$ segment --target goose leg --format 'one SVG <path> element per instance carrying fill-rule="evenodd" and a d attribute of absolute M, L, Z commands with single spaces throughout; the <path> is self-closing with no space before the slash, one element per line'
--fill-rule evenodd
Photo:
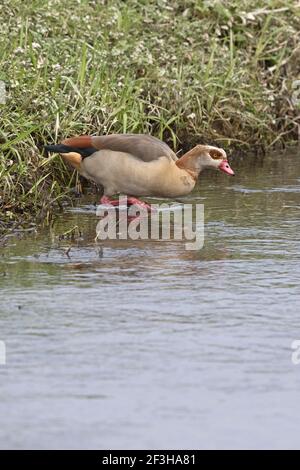
<path fill-rule="evenodd" d="M 151 205 L 146 202 L 142 201 L 137 198 L 133 197 L 128 197 L 127 199 L 127 203 L 128 207 L 135 205 L 135 206 L 140 207 L 147 210 L 149 212 L 153 211 L 153 209 Z"/>
<path fill-rule="evenodd" d="M 106 205 L 119 206 L 119 200 L 117 199 L 112 199 L 105 195 L 101 197 L 100 204 L 102 205 Z"/>
<path fill-rule="evenodd" d="M 149 212 L 153 211 L 151 205 L 134 197 L 128 197 L 124 199 L 112 199 L 107 196 L 102 196 L 101 201 L 100 199 L 100 204 L 106 205 L 109 204 L 113 206 L 117 207 L 125 203 L 126 202 L 127 203 L 127 207 L 134 205 L 141 208 L 145 209 Z"/>

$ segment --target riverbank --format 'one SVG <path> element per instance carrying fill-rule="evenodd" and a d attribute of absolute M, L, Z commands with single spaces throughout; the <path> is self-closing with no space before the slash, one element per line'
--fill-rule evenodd
<path fill-rule="evenodd" d="M 24 3 L 20 0 L 4 0 L 1 5 L 0 78 L 5 84 L 7 97 L 0 106 L 0 232 L 25 220 L 51 217 L 52 209 L 58 207 L 68 192 L 76 183 L 76 177 L 57 157 L 45 158 L 42 153 L 43 144 L 57 141 L 66 136 L 88 133 L 102 134 L 116 132 L 130 132 L 151 133 L 167 141 L 176 151 L 198 142 L 214 143 L 227 149 L 239 148 L 248 152 L 287 144 L 298 140 L 299 108 L 295 99 L 295 81 L 299 76 L 300 51 L 299 46 L 300 7 L 293 1 L 270 1 L 266 8 L 261 1 L 198 2 L 194 1 L 102 1 L 72 0 L 67 3 L 57 0 Z"/>

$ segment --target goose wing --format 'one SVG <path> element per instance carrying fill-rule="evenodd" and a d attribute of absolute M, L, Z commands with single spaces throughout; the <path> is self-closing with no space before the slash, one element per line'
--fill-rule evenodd
<path fill-rule="evenodd" d="M 96 151 L 105 149 L 115 151 L 128 153 L 143 161 L 148 162 L 155 160 L 162 156 L 167 156 L 176 161 L 177 157 L 167 144 L 152 136 L 141 134 L 110 134 L 112 135 L 98 136 L 83 136 L 75 137 L 64 140 L 62 144 L 65 150 L 67 146 L 72 151 L 77 151 L 84 157 L 92 155 Z"/>

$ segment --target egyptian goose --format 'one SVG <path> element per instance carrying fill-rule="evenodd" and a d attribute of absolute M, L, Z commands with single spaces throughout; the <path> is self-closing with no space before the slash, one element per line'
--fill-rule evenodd
<path fill-rule="evenodd" d="M 132 196 L 129 202 L 137 204 L 142 202 L 133 196 L 177 197 L 187 195 L 193 190 L 200 172 L 206 168 L 218 169 L 229 175 L 235 175 L 229 164 L 224 150 L 216 147 L 205 145 L 197 145 L 179 159 L 167 144 L 150 135 L 128 134 L 114 134 L 104 136 L 80 136 L 66 139 L 60 145 L 49 145 L 45 147 L 47 151 L 60 153 L 64 160 L 76 168 L 81 175 L 104 187 L 104 194 L 100 203 L 112 203 L 110 196 L 120 193 Z"/>

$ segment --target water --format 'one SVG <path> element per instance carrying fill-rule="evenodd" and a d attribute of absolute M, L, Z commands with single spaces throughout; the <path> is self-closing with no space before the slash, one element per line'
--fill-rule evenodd
<path fill-rule="evenodd" d="M 20 239 L 10 238 L 1 250 L 0 265 L 0 339 L 6 343 L 7 364 L 0 366 L 1 382 L 0 417 L 0 448 L 82 448 L 149 448 L 300 448 L 299 424 L 300 365 L 293 364 L 291 342 L 300 338 L 300 253 L 300 165 L 299 152 L 289 152 L 283 155 L 271 155 L 263 160 L 244 159 L 232 164 L 238 175 L 231 179 L 225 175 L 208 173 L 202 177 L 199 186 L 185 201 L 205 202 L 205 247 L 199 251 L 186 251 L 183 242 L 163 242 L 121 241 L 104 243 L 103 257 L 93 242 L 97 220 L 92 205 L 93 197 L 79 201 L 78 208 L 70 209 L 60 216 L 53 227 Z M 77 241 L 59 240 L 57 236 L 76 225 L 81 229 L 82 237 Z M 64 252 L 71 246 L 69 257 Z"/>

